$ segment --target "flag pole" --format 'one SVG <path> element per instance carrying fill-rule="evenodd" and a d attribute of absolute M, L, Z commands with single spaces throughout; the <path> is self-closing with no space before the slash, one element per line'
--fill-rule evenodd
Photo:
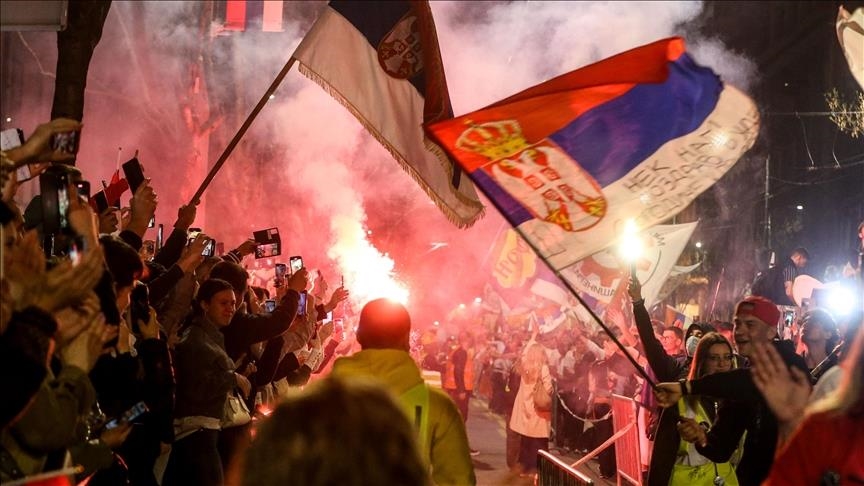
<path fill-rule="evenodd" d="M 270 96 L 276 91 L 283 80 L 295 63 L 296 59 L 292 56 L 286 63 L 248 116 L 212 167 L 192 198 L 190 204 L 198 204 L 202 195 L 246 132 L 254 120 L 269 100 Z"/>
<path fill-rule="evenodd" d="M 602 321 L 567 280 L 563 277 L 558 269 L 551 265 L 534 243 L 528 238 L 520 227 L 510 224 L 513 228 L 538 257 L 545 263 L 548 268 L 552 269 L 555 275 L 565 286 L 571 294 L 588 312 L 595 321 L 611 339 L 646 382 L 654 389 L 656 390 L 657 384 L 629 353 L 625 347 L 620 341 Z M 481 184 L 475 184 L 484 194 L 488 200 L 492 203 L 503 217 L 505 213 L 495 200 Z"/>

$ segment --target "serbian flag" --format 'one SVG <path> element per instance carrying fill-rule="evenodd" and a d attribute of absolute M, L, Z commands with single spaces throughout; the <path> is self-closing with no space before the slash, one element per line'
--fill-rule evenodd
<path fill-rule="evenodd" d="M 513 226 L 517 227 L 553 269 L 560 270 L 612 244 L 621 234 L 626 221 L 633 219 L 639 228 L 648 228 L 675 215 L 722 176 L 756 140 L 759 124 L 758 113 L 753 101 L 733 87 L 725 84 L 710 69 L 697 65 L 686 53 L 683 39 L 671 38 L 643 46 L 553 79 L 468 115 L 426 125 L 427 133 L 458 162 Z"/>
<path fill-rule="evenodd" d="M 294 57 L 300 64 L 300 71 L 321 86 L 348 109 L 414 179 L 452 222 L 460 227 L 470 226 L 483 214 L 483 207 L 469 178 L 440 148 L 425 138 L 422 125 L 452 117 L 452 112 L 434 24 L 428 2 L 406 1 L 331 1 L 296 50 Z"/>

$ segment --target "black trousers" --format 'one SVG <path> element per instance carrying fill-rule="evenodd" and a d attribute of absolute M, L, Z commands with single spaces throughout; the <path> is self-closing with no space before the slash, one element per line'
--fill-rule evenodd
<path fill-rule="evenodd" d="M 221 486 L 223 482 L 223 473 L 222 464 L 218 448 L 219 431 L 203 429 L 179 440 L 173 444 L 163 480 L 162 486 Z"/>

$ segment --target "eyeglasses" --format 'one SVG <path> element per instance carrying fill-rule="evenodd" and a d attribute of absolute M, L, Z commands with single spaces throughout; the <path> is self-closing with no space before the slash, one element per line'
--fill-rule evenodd
<path fill-rule="evenodd" d="M 713 363 L 729 362 L 731 363 L 735 357 L 731 354 L 727 354 L 725 355 L 709 355 L 707 360 Z"/>

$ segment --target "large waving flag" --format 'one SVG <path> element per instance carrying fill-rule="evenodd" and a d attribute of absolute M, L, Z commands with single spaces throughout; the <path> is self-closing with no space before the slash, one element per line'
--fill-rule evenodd
<path fill-rule="evenodd" d="M 324 11 L 296 50 L 294 57 L 301 63 L 300 71 L 321 86 L 348 109 L 418 183 L 452 222 L 461 227 L 472 225 L 484 212 L 470 178 L 438 146 L 426 139 L 422 127 L 422 123 L 451 118 L 452 112 L 434 24 L 428 2 L 412 1 L 334 1 Z"/>
<path fill-rule="evenodd" d="M 655 303 L 663 285 L 698 224 L 696 222 L 677 225 L 657 225 L 640 233 L 639 237 L 642 241 L 643 253 L 634 264 L 636 275 L 642 286 L 642 295 L 648 308 Z M 600 303 L 609 304 L 622 286 L 626 288 L 630 274 L 629 263 L 621 262 L 614 248 L 607 248 L 588 257 L 562 270 L 561 275 L 578 291 L 593 298 Z"/>
<path fill-rule="evenodd" d="M 558 271 L 612 244 L 628 219 L 634 219 L 639 228 L 647 228 L 675 215 L 731 168 L 756 139 L 759 123 L 757 108 L 747 96 L 725 84 L 709 69 L 698 65 L 686 54 L 683 39 L 671 38 L 647 45 L 558 77 L 485 108 L 457 118 L 426 125 L 427 133 L 455 158 L 513 226 L 517 226 L 548 263 Z"/>

